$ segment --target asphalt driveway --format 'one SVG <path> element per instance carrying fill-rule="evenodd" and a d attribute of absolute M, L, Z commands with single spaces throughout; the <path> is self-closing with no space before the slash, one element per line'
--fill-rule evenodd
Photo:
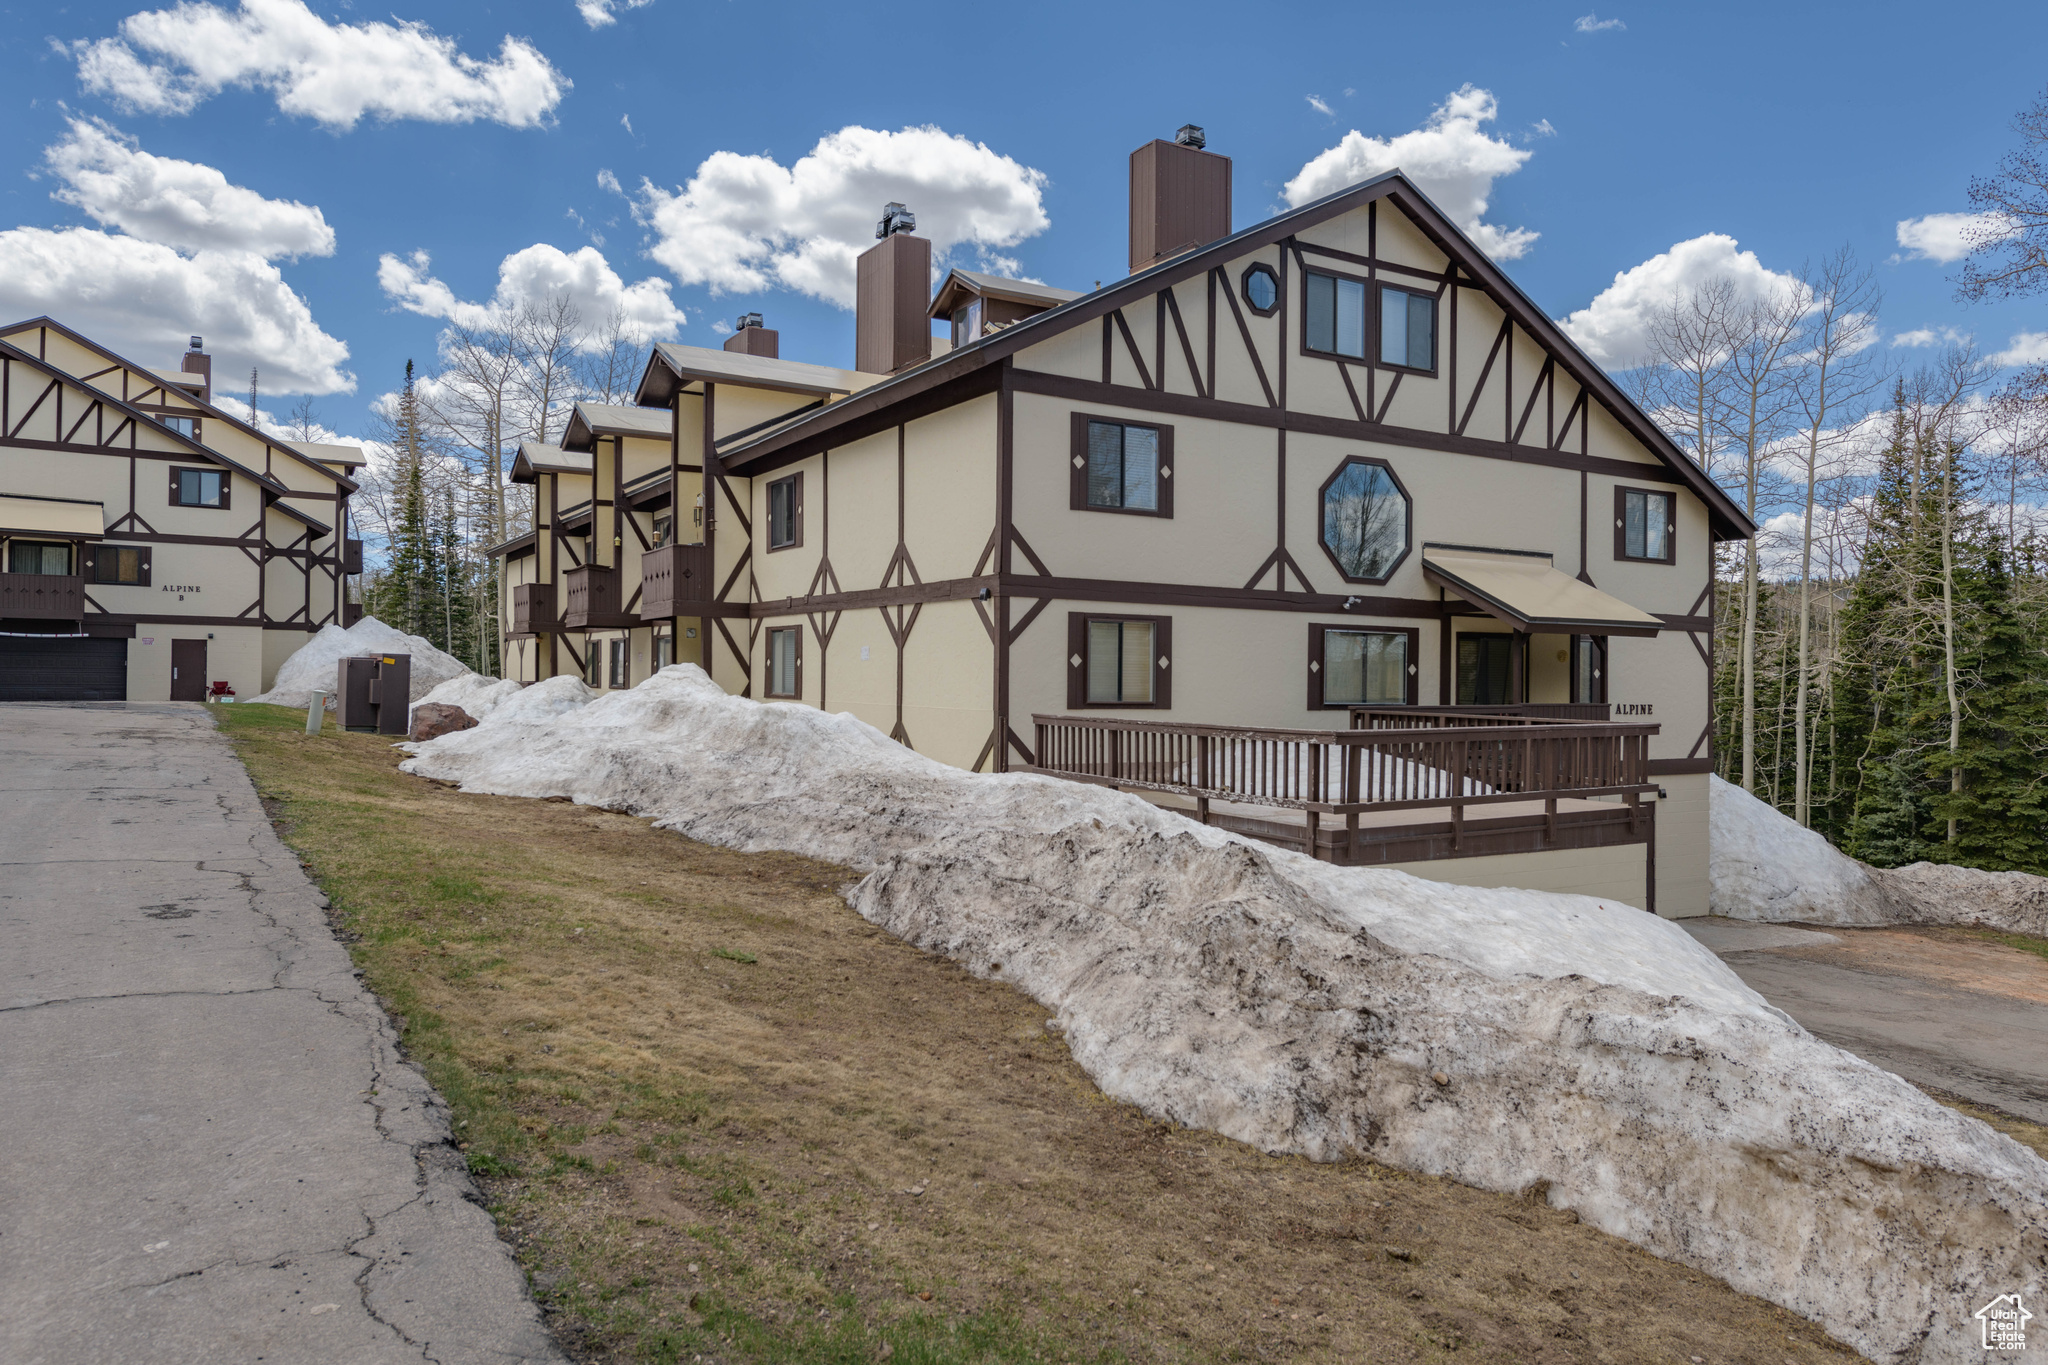
<path fill-rule="evenodd" d="M 1927 928 L 1814 929 L 1717 919 L 1692 919 L 1679 922 L 1726 961 L 1746 983 L 1815 1034 L 1919 1085 L 2048 1125 L 2048 960 L 1959 931 Z"/>
<path fill-rule="evenodd" d="M 324 902 L 269 825 L 247 775 L 197 704 L 1 704 L 0 718 L 0 1126 L 0 1358 L 17 1365 L 83 1361 L 512 1362 L 561 1360 L 448 1135 L 445 1111 L 421 1075 L 397 1057 L 393 1026 L 358 982 L 324 915 Z"/>

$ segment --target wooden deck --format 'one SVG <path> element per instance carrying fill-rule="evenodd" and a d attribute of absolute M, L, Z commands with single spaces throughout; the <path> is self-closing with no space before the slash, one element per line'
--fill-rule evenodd
<path fill-rule="evenodd" d="M 1658 725 L 1434 708 L 1355 708 L 1347 731 L 1289 730 L 1180 724 L 1085 716 L 1035 715 L 1037 773 L 1132 791 L 1201 821 L 1341 864 L 1366 865 L 1641 844 L 1648 846 L 1648 879 L 1654 883 L 1655 803 L 1643 801 L 1658 788 L 1645 772 L 1648 742 Z"/>

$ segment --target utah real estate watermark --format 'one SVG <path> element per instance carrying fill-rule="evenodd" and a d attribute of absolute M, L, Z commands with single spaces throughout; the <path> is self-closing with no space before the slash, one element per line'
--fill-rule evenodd
<path fill-rule="evenodd" d="M 1973 1315 L 1981 1325 L 1981 1345 L 1986 1351 L 2020 1351 L 2026 1349 L 2026 1325 L 2033 1315 L 2025 1308 L 2018 1292 L 2000 1295 Z"/>

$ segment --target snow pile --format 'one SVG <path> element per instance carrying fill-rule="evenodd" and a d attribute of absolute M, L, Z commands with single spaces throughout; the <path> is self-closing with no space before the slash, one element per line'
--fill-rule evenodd
<path fill-rule="evenodd" d="M 500 704 L 524 690 L 522 682 L 466 672 L 438 685 L 412 702 L 412 708 L 431 703 L 456 706 L 473 719 L 480 721 Z"/>
<path fill-rule="evenodd" d="M 1839 852 L 1825 838 L 1736 786 L 1710 776 L 1710 903 L 1713 913 L 1744 920 L 1851 926 L 1895 924 L 1966 924 L 2048 936 L 2048 878 L 2017 872 L 1996 872 L 1923 862 L 1892 870 L 1877 869 Z"/>
<path fill-rule="evenodd" d="M 473 671 L 420 637 L 407 635 L 372 616 L 365 616 L 345 630 L 332 622 L 324 626 L 280 665 L 271 690 L 248 701 L 298 708 L 309 707 L 313 690 L 328 692 L 327 709 L 334 710 L 338 663 L 342 658 L 379 653 L 405 653 L 410 655 L 410 702 L 417 703 L 438 685 Z"/>
<path fill-rule="evenodd" d="M 1710 846 L 1710 907 L 1714 914 L 1745 920 L 1840 925 L 1878 925 L 1897 922 L 1900 914 L 1872 868 L 1836 850 L 1824 836 L 1801 825 L 1738 786 L 1709 775 Z"/>
<path fill-rule="evenodd" d="M 417 745 L 405 769 L 481 792 L 570 799 L 655 817 L 662 826 L 730 848 L 796 850 L 865 872 L 847 896 L 862 915 L 913 943 L 1009 981 L 1056 1012 L 1076 1058 L 1110 1096 L 1269 1149 L 1334 1160 L 1355 1154 L 1501 1191 L 1537 1191 L 1600 1228 L 1808 1315 L 1879 1361 L 1974 1361 L 1971 1313 L 1995 1294 L 2035 1280 L 2048 1213 L 2048 1166 L 2021 1146 L 1792 1024 L 1674 924 L 1596 898 L 1443 886 L 1386 870 L 1339 868 L 1195 824 L 1130 795 L 1028 775 L 971 775 L 913 754 L 852 717 L 729 697 L 692 665 L 598 698 L 572 678 L 527 687 L 474 728 Z"/>

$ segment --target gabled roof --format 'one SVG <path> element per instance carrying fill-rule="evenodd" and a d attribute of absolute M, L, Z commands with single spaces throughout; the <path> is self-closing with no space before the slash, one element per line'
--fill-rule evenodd
<path fill-rule="evenodd" d="M 511 482 L 532 483 L 540 473 L 557 473 L 593 475 L 595 459 L 594 453 L 570 451 L 538 441 L 522 441 L 510 472 Z"/>
<path fill-rule="evenodd" d="M 1057 288 L 1034 282 L 1018 280 L 955 268 L 941 285 L 928 311 L 928 317 L 937 318 L 949 315 L 958 304 L 959 295 L 970 293 L 1050 308 L 1083 297 L 1080 292 Z"/>
<path fill-rule="evenodd" d="M 736 473 L 791 446 L 805 445 L 825 433 L 974 374 L 1073 327 L 1092 322 L 1246 252 L 1277 244 L 1299 231 L 1384 199 L 1402 209 L 1432 242 L 1488 292 L 1516 323 L 1557 357 L 1561 368 L 1707 504 L 1712 525 L 1722 538 L 1747 538 L 1756 529 L 1738 506 L 1563 331 L 1399 171 L 1390 171 L 1178 256 L 882 380 L 758 438 L 724 457 Z"/>
<path fill-rule="evenodd" d="M 99 354 L 118 365 L 183 389 L 188 386 L 179 381 L 200 379 L 181 371 L 165 371 L 136 364 L 112 351 L 104 345 L 47 316 L 43 316 L 0 328 L 0 337 L 34 327 L 46 327 Z M 203 399 L 195 392 L 185 392 L 186 398 L 211 419 L 223 421 L 344 486 L 352 493 L 360 487 L 349 477 L 324 466 L 292 447 L 291 443 L 275 438 Z M 96 385 L 75 376 L 67 376 L 82 385 L 103 393 Z M 238 469 L 243 467 L 209 449 L 209 453 Z"/>
<path fill-rule="evenodd" d="M 591 448 L 597 436 L 608 435 L 667 440 L 672 436 L 673 413 L 667 408 L 653 408 L 579 401 L 575 404 L 561 443 L 565 450 L 586 450 Z"/>
<path fill-rule="evenodd" d="M 879 383 L 883 377 L 849 370 L 665 342 L 656 344 L 635 395 L 635 403 L 643 407 L 667 408 L 676 392 L 694 380 L 817 396 L 848 395 Z"/>
<path fill-rule="evenodd" d="M 292 491 L 273 477 L 242 465 L 217 451 L 160 423 L 156 415 L 140 410 L 4 339 L 0 339 L 0 355 L 32 367 L 52 378 L 74 386 L 139 423 L 148 423 L 155 432 L 187 450 L 195 457 L 221 465 L 247 477 L 273 496 L 282 496 Z"/>

